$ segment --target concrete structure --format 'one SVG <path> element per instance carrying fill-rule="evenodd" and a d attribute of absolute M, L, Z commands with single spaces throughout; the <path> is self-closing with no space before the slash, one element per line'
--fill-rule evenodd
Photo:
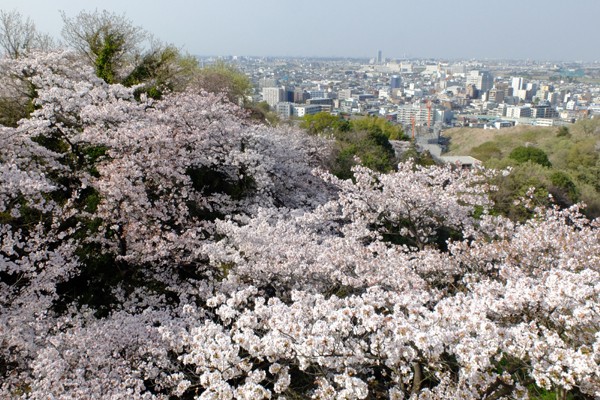
<path fill-rule="evenodd" d="M 306 100 L 311 96 L 305 90 L 300 88 L 296 88 L 295 90 L 294 88 L 294 97 L 293 102 L 295 103 L 302 104 L 306 102 Z"/>
<path fill-rule="evenodd" d="M 276 104 L 276 111 L 277 113 L 281 118 L 288 119 L 293 115 L 293 104 L 289 102 L 281 102 Z"/>
<path fill-rule="evenodd" d="M 472 70 L 467 76 L 466 86 L 470 85 L 474 85 L 477 90 L 481 93 L 492 89 L 494 81 L 493 76 L 487 71 Z"/>
<path fill-rule="evenodd" d="M 306 101 L 306 104 L 310 104 L 327 105 L 333 105 L 333 99 L 327 98 L 311 98 Z"/>
<path fill-rule="evenodd" d="M 518 90 L 522 90 L 524 87 L 524 81 L 522 77 L 512 77 L 511 82 L 511 87 L 513 88 L 513 92 Z"/>
<path fill-rule="evenodd" d="M 402 83 L 401 81 L 401 77 L 398 75 L 392 75 L 390 79 L 390 88 L 391 90 L 395 89 L 400 88 Z"/>
<path fill-rule="evenodd" d="M 267 102 L 271 107 L 276 107 L 277 103 L 281 102 L 285 100 L 285 93 L 283 88 L 279 87 L 265 87 L 262 91 L 263 100 Z"/>
<path fill-rule="evenodd" d="M 493 88 L 488 92 L 487 97 L 487 101 L 493 102 L 497 104 L 503 103 L 504 102 L 505 92 L 504 90 L 500 90 L 496 88 Z"/>
<path fill-rule="evenodd" d="M 338 91 L 338 98 L 339 100 L 343 100 L 351 98 L 353 94 L 351 89 L 342 89 Z"/>
<path fill-rule="evenodd" d="M 404 125 L 411 125 L 414 117 L 415 125 L 420 126 L 427 126 L 428 121 L 429 117 L 429 111 L 427 107 L 423 104 L 413 105 L 399 107 L 397 113 L 397 121 Z M 436 118 L 439 118 L 439 116 L 433 107 L 431 110 L 430 122 L 432 126 L 436 122 Z"/>
<path fill-rule="evenodd" d="M 360 101 L 366 101 L 371 100 L 376 98 L 376 96 L 372 94 L 368 93 L 364 93 L 360 94 L 356 94 L 352 95 L 352 98 L 357 100 Z"/>
<path fill-rule="evenodd" d="M 515 125 L 514 122 L 510 121 L 505 121 L 499 120 L 494 122 L 494 127 L 499 130 L 500 129 L 513 127 Z"/>
<path fill-rule="evenodd" d="M 532 107 L 531 112 L 531 118 L 554 118 L 558 117 L 558 113 L 551 105 L 547 100 L 540 102 L 537 106 Z"/>
<path fill-rule="evenodd" d="M 531 117 L 531 108 L 528 106 L 509 106 L 506 110 L 506 117 L 509 118 L 515 118 L 515 119 L 527 117 L 527 118 Z"/>
<path fill-rule="evenodd" d="M 322 108 L 320 105 L 312 105 L 306 104 L 308 105 L 295 105 L 293 108 L 293 115 L 299 117 L 303 117 L 306 115 L 317 114 L 315 113 L 321 112 Z"/>
<path fill-rule="evenodd" d="M 310 96 L 309 98 L 327 98 L 328 96 L 326 91 L 322 90 L 309 90 L 308 92 Z"/>

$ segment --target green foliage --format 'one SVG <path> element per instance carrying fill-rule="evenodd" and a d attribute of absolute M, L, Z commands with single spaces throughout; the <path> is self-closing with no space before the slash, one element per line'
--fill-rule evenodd
<path fill-rule="evenodd" d="M 36 109 L 35 100 L 38 96 L 37 90 L 34 84 L 26 77 L 27 72 L 23 71 L 25 76 L 15 77 L 6 76 L 7 79 L 0 82 L 0 87 L 2 87 L 0 101 L 0 125 L 11 127 L 17 127 L 18 121 L 24 118 L 28 118 L 31 113 Z"/>
<path fill-rule="evenodd" d="M 519 146 L 512 151 L 509 155 L 509 158 L 518 162 L 519 163 L 524 163 L 530 161 L 543 166 L 547 167 L 551 167 L 551 164 L 546 153 L 542 150 L 534 147 Z"/>
<path fill-rule="evenodd" d="M 302 122 L 300 123 L 300 127 L 307 130 L 308 133 L 314 135 L 333 134 L 337 132 L 348 132 L 350 129 L 350 123 L 341 117 L 325 112 L 320 112 L 318 113 L 304 116 Z"/>
<path fill-rule="evenodd" d="M 199 89 L 214 93 L 224 93 L 232 103 L 245 105 L 247 102 L 247 97 L 251 92 L 252 86 L 250 81 L 247 76 L 238 70 L 235 66 L 220 61 L 212 65 L 206 67 L 199 70 L 196 76 L 194 85 Z"/>
<path fill-rule="evenodd" d="M 342 179 L 347 179 L 353 176 L 351 169 L 357 162 L 356 158 L 360 160 L 362 165 L 379 172 L 388 172 L 394 169 L 396 163 L 395 154 L 393 149 L 387 138 L 383 133 L 375 131 L 351 131 L 349 132 L 338 132 L 335 134 L 336 144 L 330 169 L 332 173 Z"/>
<path fill-rule="evenodd" d="M 90 12 L 83 11 L 74 17 L 67 17 L 66 13 L 62 12 L 63 25 L 62 34 L 66 44 L 70 46 L 95 68 L 97 76 L 110 83 L 118 82 L 122 80 L 125 68 L 141 51 L 141 43 L 149 37 L 144 30 L 133 25 L 131 21 L 123 16 L 112 13 L 105 10 L 101 11 Z"/>
<path fill-rule="evenodd" d="M 513 165 L 510 174 L 506 176 L 499 175 L 491 181 L 497 187 L 496 191 L 490 193 L 490 197 L 495 202 L 494 212 L 507 216 L 514 220 L 522 221 L 529 218 L 533 215 L 530 208 L 524 206 L 523 199 L 526 199 L 530 188 L 535 188 L 530 199 L 534 205 L 542 205 L 546 206 L 550 204 L 548 187 L 550 183 L 547 177 L 549 170 L 539 164 L 529 161 L 521 164 Z M 510 160 L 505 159 L 493 166 L 496 168 L 504 168 L 511 164 Z"/>
<path fill-rule="evenodd" d="M 529 394 L 529 398 L 533 400 L 553 400 L 562 399 L 559 395 L 556 390 L 547 390 L 539 387 L 533 383 L 527 386 Z M 563 399 L 566 400 L 586 399 L 586 397 L 581 397 L 573 395 L 573 393 L 567 393 Z"/>
<path fill-rule="evenodd" d="M 399 161 L 404 162 L 412 159 L 416 165 L 425 166 L 432 166 L 437 164 L 431 155 L 429 151 L 418 151 L 413 142 L 410 146 L 401 156 Z"/>
<path fill-rule="evenodd" d="M 569 128 L 565 126 L 560 126 L 557 133 L 557 137 L 569 137 L 571 136 L 569 130 Z"/>
<path fill-rule="evenodd" d="M 113 32 L 107 31 L 104 36 L 104 40 L 101 42 L 98 36 L 97 41 L 99 42 L 94 45 L 98 48 L 95 64 L 96 75 L 106 82 L 111 84 L 116 82 L 117 71 L 116 70 L 116 58 L 122 50 L 125 40 L 121 32 Z"/>
<path fill-rule="evenodd" d="M 496 143 L 492 142 L 484 142 L 484 143 L 472 149 L 471 155 L 475 158 L 479 160 L 484 162 L 490 160 L 491 158 L 502 159 L 502 152 Z"/>
<path fill-rule="evenodd" d="M 269 125 L 274 126 L 278 125 L 280 121 L 279 117 L 276 112 L 271 111 L 270 107 L 266 101 L 261 102 L 245 106 L 250 111 L 249 118 Z"/>
<path fill-rule="evenodd" d="M 495 168 L 514 167 L 512 175 L 499 185 L 503 193 L 499 196 L 504 202 L 509 196 L 512 201 L 518 199 L 524 188 L 531 184 L 539 185 L 540 198 L 544 192 L 551 194 L 558 205 L 565 207 L 577 202 L 584 202 L 587 206 L 583 211 L 587 216 L 592 218 L 600 216 L 600 165 L 599 138 L 593 134 L 600 124 L 600 120 L 582 120 L 568 127 L 527 129 L 514 128 L 496 132 L 478 132 L 464 130 L 452 134 L 453 154 L 466 154 L 471 155 L 485 162 L 486 167 Z M 490 140 L 473 147 L 468 148 L 474 140 L 473 136 L 483 135 Z M 534 172 L 530 166 L 523 165 L 527 160 L 548 166 Z M 505 204 L 499 207 L 506 212 L 511 204 Z M 524 168 L 535 175 L 529 176 L 520 170 Z M 526 142 L 535 143 L 536 147 L 525 147 Z M 514 182 L 515 179 L 523 179 L 520 183 Z M 514 156 L 505 156 L 512 151 Z M 459 144 L 465 149 L 460 149 Z"/>
<path fill-rule="evenodd" d="M 555 171 L 550 174 L 549 178 L 551 185 L 548 189 L 555 199 L 557 203 L 564 206 L 568 206 L 579 201 L 579 191 L 575 184 L 567 174 L 561 171 Z"/>
<path fill-rule="evenodd" d="M 334 138 L 335 144 L 330 165 L 330 170 L 333 174 L 342 179 L 350 179 L 353 175 L 351 169 L 359 159 L 361 164 L 371 169 L 381 172 L 387 172 L 394 169 L 397 162 L 394 150 L 389 141 L 391 139 L 405 139 L 401 126 L 393 125 L 383 118 L 373 117 L 362 118 L 349 122 L 344 118 L 324 112 L 311 115 L 306 115 L 299 126 L 305 129 L 311 134 Z"/>
<path fill-rule="evenodd" d="M 99 175 L 96 165 L 98 161 L 105 157 L 109 147 L 103 146 L 84 146 L 81 150 L 84 159 L 87 165 L 88 172 L 94 177 L 98 177 Z"/>
<path fill-rule="evenodd" d="M 352 129 L 357 130 L 362 130 L 378 132 L 383 134 L 390 140 L 408 140 L 408 137 L 405 135 L 401 125 L 394 125 L 384 118 L 373 116 L 369 116 L 369 117 L 353 120 L 351 122 Z"/>
<path fill-rule="evenodd" d="M 143 85 L 136 91 L 136 95 L 142 93 L 146 93 L 149 97 L 157 99 L 161 98 L 164 91 L 180 91 L 185 90 L 199 70 L 198 62 L 196 58 L 188 55 L 182 55 L 179 50 L 172 46 L 160 46 L 145 53 L 137 62 L 135 67 L 122 82 L 126 86 Z"/>
<path fill-rule="evenodd" d="M 599 160 L 599 156 L 598 152 L 595 148 L 595 139 L 588 139 L 573 143 L 570 147 L 566 156 L 566 164 L 569 169 L 578 169 L 582 167 L 587 168 L 596 166 Z"/>
<path fill-rule="evenodd" d="M 28 99 L 21 99 L 5 97 L 0 99 L 0 125 L 11 127 L 16 127 L 19 120 L 28 117 L 33 110 L 33 101 Z"/>
<path fill-rule="evenodd" d="M 600 118 L 595 118 L 593 119 L 583 119 L 578 121 L 575 125 L 583 134 L 585 136 L 591 136 L 600 134 Z"/>

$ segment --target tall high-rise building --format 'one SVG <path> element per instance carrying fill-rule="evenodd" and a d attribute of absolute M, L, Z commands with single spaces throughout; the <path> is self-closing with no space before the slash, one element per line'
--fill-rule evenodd
<path fill-rule="evenodd" d="M 377 64 L 382 64 L 382 51 L 380 50 L 378 50 L 377 57 Z"/>
<path fill-rule="evenodd" d="M 497 88 L 493 88 L 489 90 L 488 95 L 488 101 L 494 102 L 498 104 L 502 103 L 504 100 L 504 90 L 501 90 Z"/>
<path fill-rule="evenodd" d="M 390 88 L 391 90 L 396 89 L 401 87 L 401 77 L 398 75 L 392 75 L 390 79 Z"/>
<path fill-rule="evenodd" d="M 285 92 L 283 88 L 279 87 L 266 87 L 262 89 L 262 94 L 263 100 L 267 102 L 271 107 L 275 107 L 277 103 L 283 101 L 285 97 Z"/>
<path fill-rule="evenodd" d="M 511 86 L 513 89 L 513 91 L 521 90 L 524 89 L 524 82 L 522 77 L 512 77 L 512 81 Z"/>
<path fill-rule="evenodd" d="M 293 102 L 296 103 L 301 104 L 305 103 L 308 98 L 310 98 L 310 96 L 307 91 L 301 88 L 296 88 L 294 91 L 294 95 Z"/>
<path fill-rule="evenodd" d="M 489 91 L 493 86 L 494 80 L 492 75 L 487 71 L 471 70 L 467 76 L 467 80 L 466 84 L 467 86 L 472 85 L 478 90 L 480 94 Z"/>

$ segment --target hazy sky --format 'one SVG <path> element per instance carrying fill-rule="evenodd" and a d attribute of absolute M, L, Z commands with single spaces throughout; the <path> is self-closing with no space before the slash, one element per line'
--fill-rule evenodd
<path fill-rule="evenodd" d="M 18 11 L 34 20 L 39 30 L 59 37 L 62 24 L 59 10 L 64 10 L 68 16 L 74 16 L 81 10 L 105 9 L 125 16 L 163 41 L 196 55 L 251 55 L 375 57 L 379 49 L 385 57 L 473 58 L 600 61 L 600 0 L 307 0 L 78 0 L 0 0 L 1 9 Z"/>

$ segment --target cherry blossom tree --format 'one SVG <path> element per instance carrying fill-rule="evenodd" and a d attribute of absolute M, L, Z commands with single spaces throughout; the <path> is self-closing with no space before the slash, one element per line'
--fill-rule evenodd
<path fill-rule="evenodd" d="M 136 96 L 135 89 L 107 83 L 69 53 L 52 53 L 5 61 L 4 69 L 23 76 L 35 91 L 33 112 L 15 127 L 0 127 L 0 396 L 4 398 L 42 399 L 103 398 L 126 399 L 371 399 L 487 399 L 530 398 L 545 390 L 561 398 L 600 398 L 600 222 L 580 215 L 580 207 L 532 209 L 533 218 L 519 223 L 495 214 L 488 194 L 495 189 L 487 182 L 500 171 L 460 170 L 442 166 L 420 167 L 409 161 L 386 174 L 355 166 L 353 180 L 341 180 L 324 170 L 330 143 L 292 128 L 269 128 L 250 121 L 244 111 L 221 95 L 183 92 L 157 100 Z"/>

